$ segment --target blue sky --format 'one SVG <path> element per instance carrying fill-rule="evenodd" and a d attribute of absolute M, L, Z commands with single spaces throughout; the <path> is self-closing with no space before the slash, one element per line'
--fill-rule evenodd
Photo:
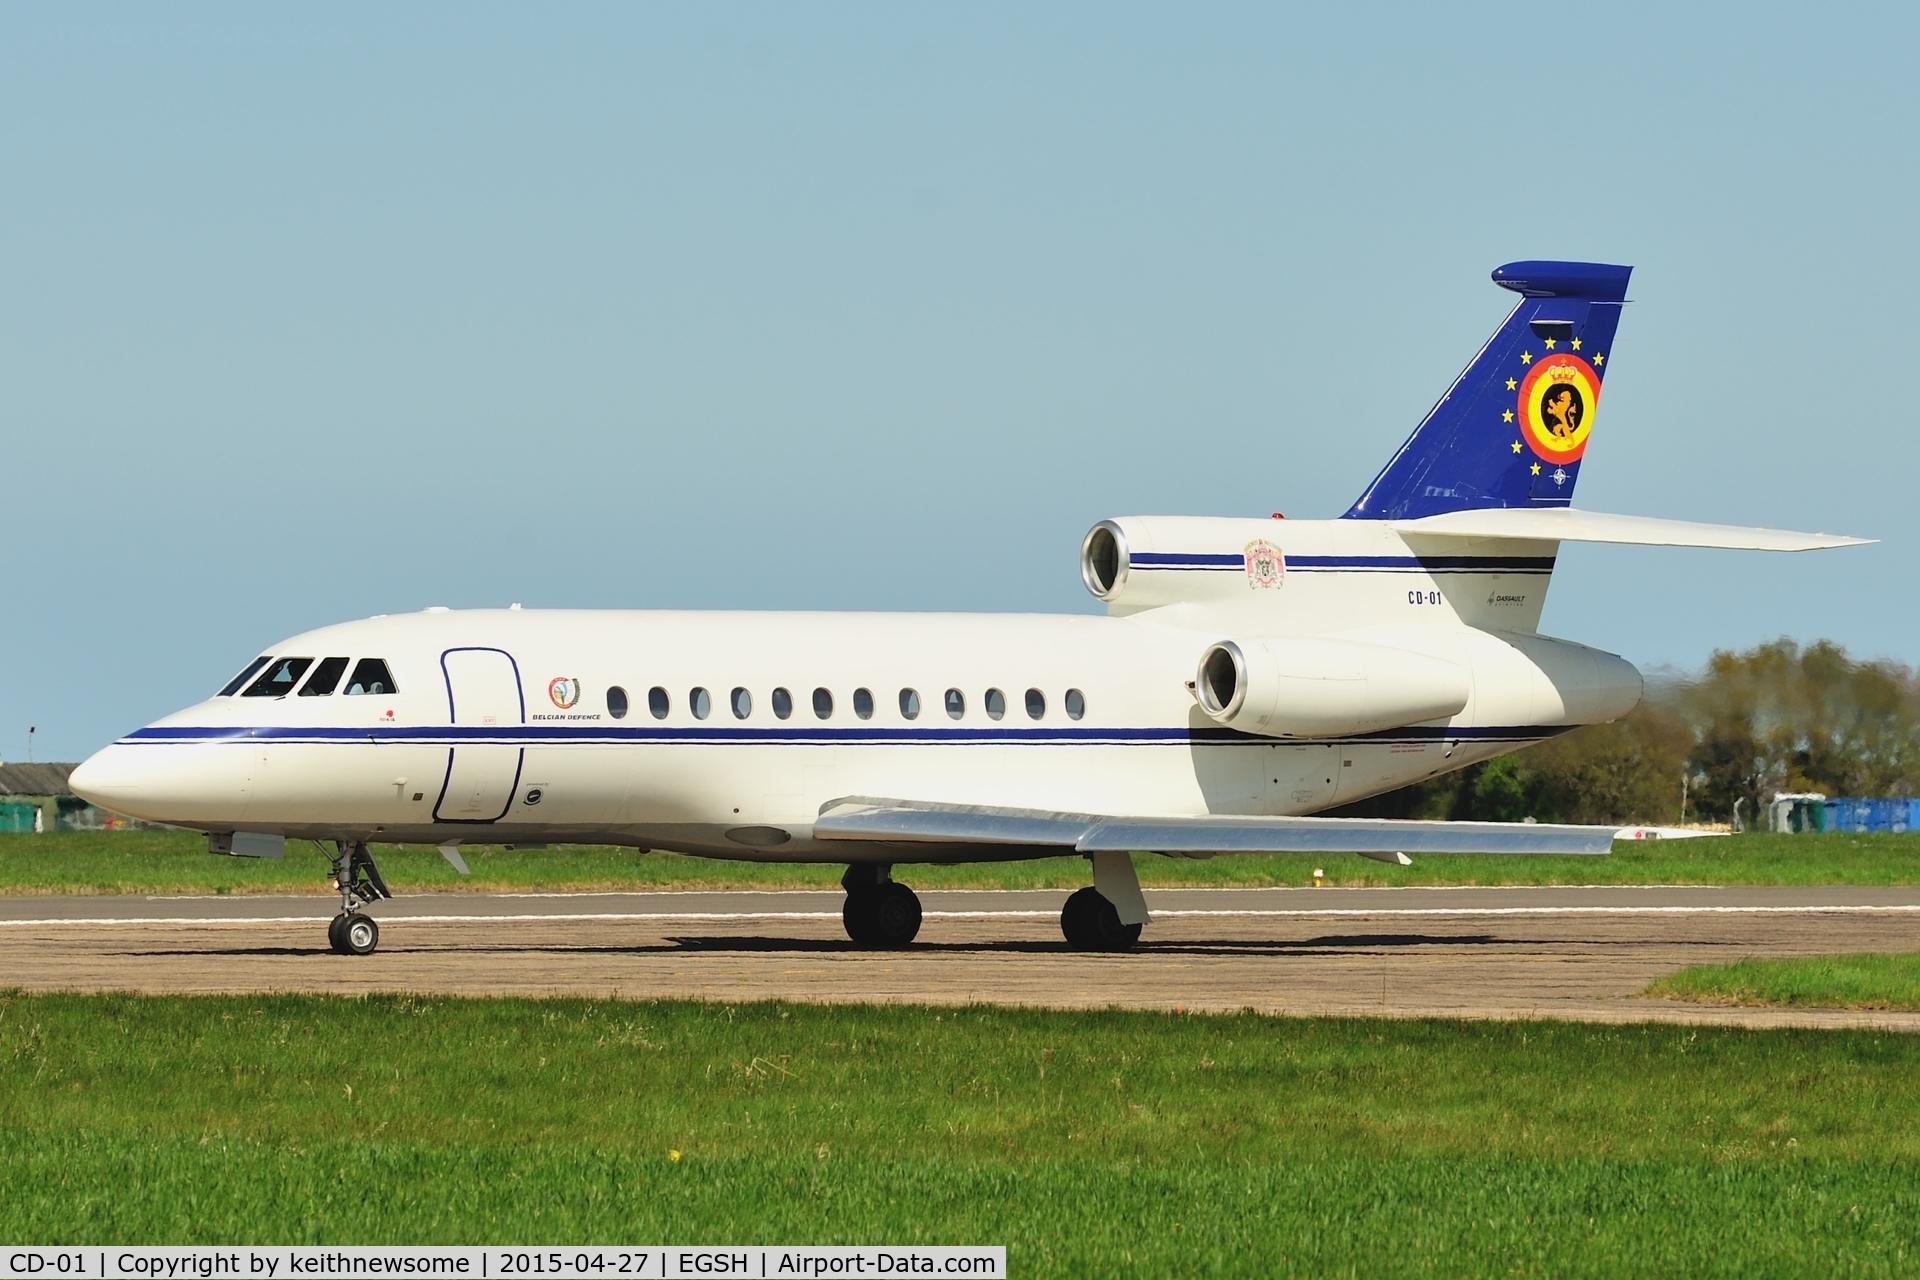
<path fill-rule="evenodd" d="M 71 759 L 208 691 L 274 639 L 333 620 L 440 605 L 1093 610 L 1076 576 L 1078 538 L 1101 516 L 1159 512 L 1331 516 L 1343 511 L 1509 308 L 1487 271 L 1513 258 L 1582 257 L 1637 267 L 1577 501 L 1593 509 L 1864 533 L 1882 545 L 1818 557 L 1567 547 L 1544 625 L 1653 666 L 1786 634 L 1918 662 L 1915 384 L 1906 302 L 1916 295 L 1916 12 L 1912 6 L 1226 7 L 58 6 L 0 5 L 0 436 L 6 448 L 9 605 L 0 628 L 0 755 Z"/>

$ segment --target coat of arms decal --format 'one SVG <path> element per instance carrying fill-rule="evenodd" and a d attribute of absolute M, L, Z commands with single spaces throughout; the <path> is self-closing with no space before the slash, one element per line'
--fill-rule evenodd
<path fill-rule="evenodd" d="M 1284 555 L 1280 548 L 1263 539 L 1257 539 L 1247 543 L 1244 550 L 1246 571 L 1250 589 L 1275 588 L 1282 584 L 1285 572 Z"/>

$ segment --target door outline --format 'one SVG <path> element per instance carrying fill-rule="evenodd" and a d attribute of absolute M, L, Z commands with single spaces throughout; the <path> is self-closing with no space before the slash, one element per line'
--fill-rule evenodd
<path fill-rule="evenodd" d="M 436 823 L 467 825 L 484 825 L 497 822 L 509 812 L 518 793 L 519 780 L 523 771 L 525 748 L 521 747 L 517 752 L 513 778 L 508 788 L 502 811 L 490 818 L 445 818 L 439 813 L 450 786 L 456 757 L 457 746 L 449 746 L 446 772 L 434 807 L 433 818 Z M 440 662 L 448 698 L 450 727 L 457 727 L 457 713 L 453 683 L 445 661 L 450 654 L 465 652 L 486 652 L 497 653 L 507 658 L 513 673 L 521 725 L 526 719 L 524 685 L 516 660 L 510 652 L 493 646 L 459 646 L 443 651 Z"/>

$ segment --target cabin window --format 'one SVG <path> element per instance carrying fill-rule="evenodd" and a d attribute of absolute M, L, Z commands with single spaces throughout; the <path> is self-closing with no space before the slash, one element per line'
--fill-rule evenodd
<path fill-rule="evenodd" d="M 668 693 L 663 687 L 655 686 L 649 690 L 648 703 L 651 715 L 658 720 L 667 718 L 670 708 L 670 701 Z"/>
<path fill-rule="evenodd" d="M 1025 709 L 1031 720 L 1040 720 L 1044 717 L 1046 709 L 1046 701 L 1044 693 L 1036 688 L 1031 688 L 1025 692 Z"/>
<path fill-rule="evenodd" d="M 249 697 L 283 697 L 292 691 L 313 660 L 305 657 L 281 658 L 272 661 L 255 682 L 246 689 L 242 696 Z"/>
<path fill-rule="evenodd" d="M 917 719 L 921 709 L 920 698 L 916 690 L 909 688 L 902 688 L 899 694 L 899 705 L 902 716 L 908 720 Z"/>
<path fill-rule="evenodd" d="M 944 704 L 946 712 L 951 719 L 958 720 L 965 715 L 965 700 L 964 695 L 959 689 L 949 688 L 944 695 Z"/>
<path fill-rule="evenodd" d="M 698 720 L 705 720 L 711 712 L 711 702 L 709 692 L 704 687 L 694 687 L 689 693 L 689 705 L 693 715 Z"/>
<path fill-rule="evenodd" d="M 629 700 L 625 689 L 619 686 L 612 686 L 606 692 L 606 703 L 609 715 L 614 719 L 624 719 L 629 709 Z"/>
<path fill-rule="evenodd" d="M 299 696 L 327 696 L 333 693 L 346 669 L 349 657 L 329 657 L 322 660 L 315 668 L 313 673 L 299 691 Z"/>
<path fill-rule="evenodd" d="M 1083 718 L 1086 711 L 1085 697 L 1079 689 L 1069 689 L 1064 698 L 1064 706 L 1067 714 L 1071 720 L 1077 721 Z"/>
<path fill-rule="evenodd" d="M 855 690 L 853 696 L 853 705 L 856 716 L 864 721 L 872 718 L 875 706 L 873 696 L 869 689 L 863 687 Z"/>
<path fill-rule="evenodd" d="M 817 718 L 823 720 L 830 718 L 833 712 L 833 698 L 831 692 L 823 686 L 814 690 L 812 696 L 812 704 L 814 712 Z"/>
<path fill-rule="evenodd" d="M 752 700 L 750 692 L 745 687 L 735 687 L 730 693 L 730 705 L 734 718 L 744 720 L 750 716 L 752 708 Z"/>
<path fill-rule="evenodd" d="M 397 688 L 383 659 L 363 658 L 356 664 L 350 677 L 345 692 L 349 695 L 380 695 L 397 693 Z"/>
<path fill-rule="evenodd" d="M 222 688 L 217 696 L 233 696 L 264 666 L 272 659 L 269 654 L 257 658 Z"/>
<path fill-rule="evenodd" d="M 1004 717 L 1006 710 L 1006 699 L 1004 693 L 996 688 L 990 688 L 986 693 L 984 700 L 984 709 L 991 720 L 998 721 Z"/>
<path fill-rule="evenodd" d="M 771 705 L 776 718 L 784 721 L 792 716 L 793 702 L 790 692 L 785 687 L 778 687 L 773 690 L 771 697 Z"/>

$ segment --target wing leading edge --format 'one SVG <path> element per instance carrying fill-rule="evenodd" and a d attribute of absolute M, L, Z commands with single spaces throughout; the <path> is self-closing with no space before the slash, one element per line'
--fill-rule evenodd
<path fill-rule="evenodd" d="M 1552 824 L 1211 815 L 1187 817 L 1124 817 L 852 797 L 829 803 L 814 824 L 815 838 L 831 840 L 1048 848 L 1084 853 L 1147 851 L 1188 856 L 1265 853 L 1456 854 L 1603 855 L 1609 853 L 1617 828 Z"/>

